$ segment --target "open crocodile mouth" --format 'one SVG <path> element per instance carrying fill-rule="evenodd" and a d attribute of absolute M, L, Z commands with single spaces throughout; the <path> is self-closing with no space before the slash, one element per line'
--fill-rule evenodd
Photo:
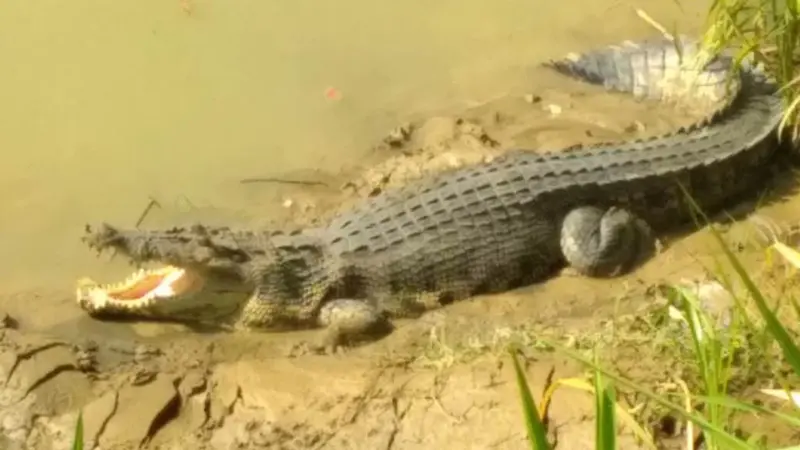
<path fill-rule="evenodd" d="M 166 266 L 155 269 L 140 269 L 129 276 L 122 282 L 110 284 L 101 284 L 89 278 L 84 277 L 78 280 L 76 292 L 77 301 L 80 307 L 91 314 L 137 313 L 146 314 L 151 308 L 164 300 L 192 295 L 202 289 L 204 282 L 202 277 L 188 270 L 172 266 Z"/>

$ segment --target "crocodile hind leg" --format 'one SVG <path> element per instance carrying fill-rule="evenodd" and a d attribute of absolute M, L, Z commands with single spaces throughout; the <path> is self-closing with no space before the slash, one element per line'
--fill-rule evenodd
<path fill-rule="evenodd" d="M 575 208 L 568 213 L 563 222 L 560 235 L 561 250 L 570 267 L 583 275 L 594 276 L 613 277 L 628 271 L 648 257 L 656 250 L 658 244 L 649 225 L 626 209 L 615 207 L 604 209 L 591 206 Z"/>

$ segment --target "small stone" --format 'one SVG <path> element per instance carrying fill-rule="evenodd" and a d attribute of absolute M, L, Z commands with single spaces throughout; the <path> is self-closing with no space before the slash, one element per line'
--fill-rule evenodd
<path fill-rule="evenodd" d="M 157 376 L 157 372 L 149 369 L 141 368 L 134 373 L 131 377 L 130 384 L 133 386 L 142 386 L 148 384 L 154 380 Z"/>
<path fill-rule="evenodd" d="M 29 428 L 31 419 L 28 415 L 21 411 L 11 411 L 6 414 L 3 418 L 0 424 L 5 432 L 15 431 L 16 430 L 26 430 Z"/>
<path fill-rule="evenodd" d="M 556 117 L 562 113 L 562 109 L 559 105 L 551 104 L 546 105 L 546 109 L 550 114 L 552 117 Z"/>
<path fill-rule="evenodd" d="M 161 354 L 160 350 L 158 348 L 143 344 L 140 344 L 135 347 L 134 352 L 134 362 L 141 363 Z"/>
<path fill-rule="evenodd" d="M 391 147 L 401 147 L 404 143 L 408 141 L 411 135 L 412 131 L 412 127 L 410 123 L 406 123 L 401 125 L 389 132 L 387 136 L 384 138 L 384 142 Z"/>
<path fill-rule="evenodd" d="M 457 168 L 461 166 L 461 164 L 457 156 L 449 152 L 443 155 L 443 156 L 448 166 L 452 168 Z"/>
<path fill-rule="evenodd" d="M 536 95 L 532 94 L 525 94 L 524 99 L 527 103 L 532 104 L 538 103 L 542 101 L 542 100 L 541 96 Z"/>
<path fill-rule="evenodd" d="M 6 313 L 0 313 L 0 329 L 17 329 L 19 325 L 16 319 L 15 319 Z"/>
<path fill-rule="evenodd" d="M 460 122 L 460 129 L 461 133 L 470 135 L 479 138 L 483 138 L 488 135 L 483 128 L 479 125 L 474 123 L 468 122 Z"/>
<path fill-rule="evenodd" d="M 75 346 L 78 351 L 95 352 L 100 348 L 95 340 L 88 339 Z"/>
<path fill-rule="evenodd" d="M 644 132 L 646 129 L 646 127 L 642 122 L 638 121 L 633 121 L 632 123 L 628 125 L 625 129 L 626 132 Z"/>
<path fill-rule="evenodd" d="M 187 398 L 193 395 L 195 395 L 203 391 L 206 385 L 206 378 L 204 372 L 197 370 L 193 370 L 188 372 L 187 372 L 179 384 L 178 391 L 181 398 Z"/>
<path fill-rule="evenodd" d="M 81 371 L 89 373 L 97 371 L 97 361 L 95 353 L 87 350 L 80 349 L 76 352 L 77 362 L 77 366 Z"/>

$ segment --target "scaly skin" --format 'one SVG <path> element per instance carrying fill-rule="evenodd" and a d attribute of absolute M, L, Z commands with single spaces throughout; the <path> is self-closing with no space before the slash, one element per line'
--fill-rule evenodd
<path fill-rule="evenodd" d="M 545 154 L 514 151 L 492 162 L 431 177 L 374 197 L 332 219 L 323 227 L 287 234 L 202 227 L 161 231 L 122 230 L 105 224 L 94 230 L 87 228 L 86 243 L 97 250 L 115 249 L 137 263 L 152 261 L 188 269 L 207 279 L 237 280 L 255 290 L 238 314 L 238 326 L 272 328 L 322 325 L 329 329 L 328 344 L 386 329 L 386 316 L 414 316 L 431 307 L 477 294 L 504 291 L 541 280 L 566 263 L 588 276 L 612 276 L 629 270 L 652 251 L 656 232 L 691 218 L 681 185 L 707 213 L 717 210 L 733 199 L 755 188 L 765 177 L 765 169 L 778 148 L 775 131 L 782 109 L 773 87 L 751 69 L 743 73 L 732 96 L 725 91 L 725 77 L 731 61 L 720 57 L 700 72 L 680 65 L 675 48 L 670 43 L 646 43 L 605 49 L 547 63 L 560 72 L 643 97 L 716 105 L 719 112 L 696 126 L 661 137 Z M 167 298 L 144 310 L 128 307 L 126 313 L 159 316 L 158 303 L 171 301 Z M 98 315 L 109 308 L 85 297 L 81 306 Z M 687 39 L 684 54 L 697 51 Z"/>

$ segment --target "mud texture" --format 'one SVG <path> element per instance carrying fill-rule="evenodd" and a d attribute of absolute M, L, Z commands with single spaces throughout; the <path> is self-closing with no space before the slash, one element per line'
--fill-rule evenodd
<path fill-rule="evenodd" d="M 411 358 L 372 358 L 356 355 L 347 358 L 305 359 L 253 356 L 236 360 L 223 360 L 223 348 L 184 340 L 156 347 L 141 344 L 119 345 L 72 345 L 45 336 L 28 334 L 8 326 L 2 333 L 0 364 L 4 383 L 0 395 L 0 422 L 3 432 L 2 449 L 69 449 L 79 410 L 83 415 L 85 448 L 118 449 L 151 448 L 155 449 L 190 448 L 204 449 L 411 448 L 525 448 L 525 435 L 520 423 L 516 386 L 511 366 L 502 358 L 484 357 L 470 364 L 443 368 L 423 365 Z M 560 448 L 586 448 L 592 437 L 590 396 L 567 392 L 555 398 L 557 406 L 551 411 Z M 557 376 L 578 374 L 576 368 L 552 362 Z M 544 380 L 546 374 L 530 370 L 534 388 L 542 389 L 535 380 Z"/>
<path fill-rule="evenodd" d="M 284 219 L 296 224 L 311 224 L 363 198 L 376 195 L 389 188 L 397 187 L 424 176 L 492 160 L 510 150 L 549 151 L 565 150 L 595 143 L 628 140 L 665 133 L 695 122 L 704 116 L 701 112 L 679 110 L 654 102 L 636 102 L 623 95 L 611 94 L 598 87 L 575 82 L 569 86 L 569 94 L 556 90 L 546 90 L 521 96 L 505 96 L 470 108 L 455 115 L 441 115 L 403 124 L 387 132 L 386 136 L 372 148 L 361 165 L 350 167 L 335 175 L 316 172 L 298 186 L 293 176 L 286 176 L 291 183 L 281 193 L 279 202 L 285 211 Z M 614 109 L 613 119 L 604 113 L 608 109 Z"/>

